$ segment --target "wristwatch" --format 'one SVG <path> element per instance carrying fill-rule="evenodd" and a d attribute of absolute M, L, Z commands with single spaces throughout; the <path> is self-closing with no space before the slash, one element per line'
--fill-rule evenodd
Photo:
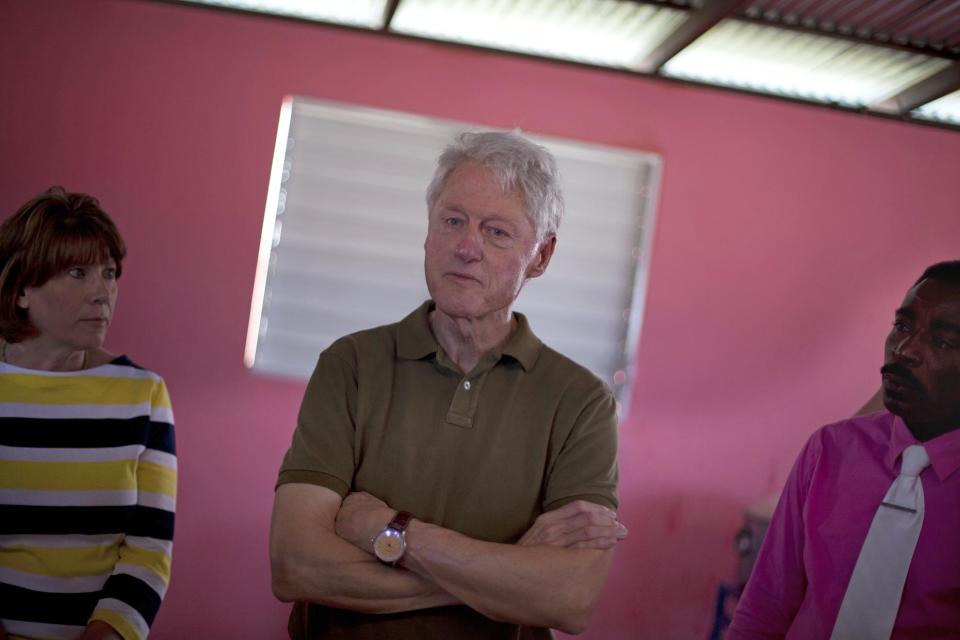
<path fill-rule="evenodd" d="M 400 561 L 406 551 L 406 543 L 405 538 L 406 528 L 413 517 L 411 513 L 406 511 L 399 511 L 389 523 L 374 537 L 373 546 L 375 555 L 381 562 L 394 566 Z"/>

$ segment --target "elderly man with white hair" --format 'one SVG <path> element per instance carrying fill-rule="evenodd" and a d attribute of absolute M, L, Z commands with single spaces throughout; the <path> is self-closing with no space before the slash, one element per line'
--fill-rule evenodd
<path fill-rule="evenodd" d="M 584 631 L 604 585 L 616 544 L 627 532 L 617 520 L 616 403 L 608 388 L 590 372 L 542 343 L 513 305 L 526 281 L 544 274 L 553 255 L 563 206 L 555 160 L 545 149 L 512 132 L 462 133 L 443 153 L 427 193 L 428 229 L 425 245 L 425 273 L 430 299 L 400 322 L 345 336 L 323 351 L 306 391 L 292 444 L 282 464 L 275 501 L 270 544 L 274 593 L 280 600 L 297 602 L 289 626 L 293 638 L 550 638 L 552 627 L 573 634 Z"/>

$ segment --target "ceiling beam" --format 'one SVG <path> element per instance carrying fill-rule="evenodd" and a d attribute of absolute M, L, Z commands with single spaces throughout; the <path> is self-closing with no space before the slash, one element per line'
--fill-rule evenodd
<path fill-rule="evenodd" d="M 400 3 L 400 0 L 388 0 L 384 8 L 383 25 L 380 30 L 388 33 L 391 29 L 392 22 Z"/>
<path fill-rule="evenodd" d="M 694 7 L 683 4 L 683 0 L 679 2 L 676 0 L 625 0 L 635 4 L 656 6 L 669 8 L 682 11 L 688 11 L 693 10 Z M 689 5 L 689 0 L 686 1 Z"/>
<path fill-rule="evenodd" d="M 917 107 L 937 99 L 947 94 L 960 89 L 960 62 L 954 62 L 948 67 L 906 88 L 897 94 L 877 103 L 870 105 L 869 110 L 896 115 L 905 115 Z"/>
<path fill-rule="evenodd" d="M 688 11 L 685 21 L 637 65 L 637 70 L 646 73 L 655 73 L 668 61 L 719 22 L 731 15 L 748 0 L 706 0 L 703 7 Z"/>

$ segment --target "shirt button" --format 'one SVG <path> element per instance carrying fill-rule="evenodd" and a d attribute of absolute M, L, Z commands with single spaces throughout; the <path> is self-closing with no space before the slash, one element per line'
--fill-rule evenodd
<path fill-rule="evenodd" d="M 465 381 L 463 385 L 463 388 L 468 391 L 470 390 L 471 386 L 471 385 L 470 381 Z"/>

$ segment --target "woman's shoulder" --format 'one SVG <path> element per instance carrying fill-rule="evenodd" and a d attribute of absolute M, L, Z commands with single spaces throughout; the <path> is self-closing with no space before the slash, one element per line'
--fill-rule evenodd
<path fill-rule="evenodd" d="M 102 348 L 88 352 L 87 369 L 92 369 L 106 365 L 127 367 L 159 377 L 153 372 L 133 361 L 130 357 L 125 354 L 118 354 Z"/>
<path fill-rule="evenodd" d="M 138 364 L 125 354 L 117 354 L 101 348 L 90 354 L 87 369 L 90 370 L 100 368 L 107 368 L 115 374 L 124 377 L 151 379 L 155 382 L 164 385 L 163 378 L 157 373 Z"/>

